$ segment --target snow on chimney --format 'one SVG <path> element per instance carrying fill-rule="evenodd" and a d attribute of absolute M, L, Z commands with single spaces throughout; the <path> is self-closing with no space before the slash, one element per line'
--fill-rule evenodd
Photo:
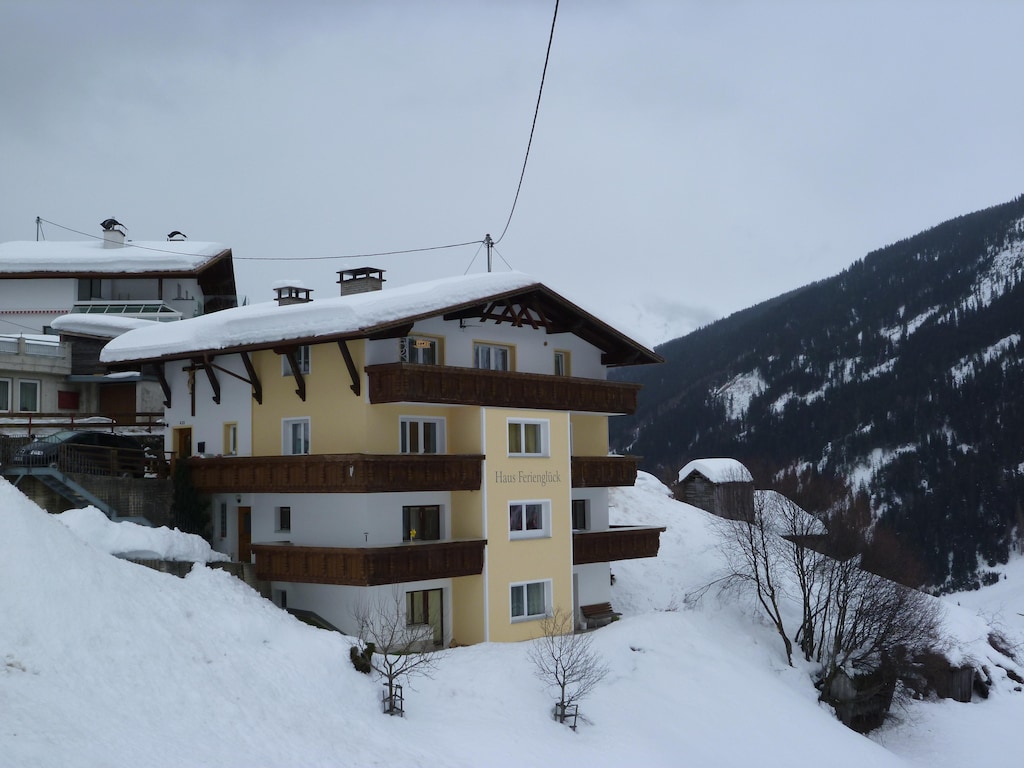
<path fill-rule="evenodd" d="M 363 267 L 338 272 L 339 276 L 340 294 L 341 296 L 382 290 L 384 280 L 383 275 L 385 271 L 375 268 Z"/>

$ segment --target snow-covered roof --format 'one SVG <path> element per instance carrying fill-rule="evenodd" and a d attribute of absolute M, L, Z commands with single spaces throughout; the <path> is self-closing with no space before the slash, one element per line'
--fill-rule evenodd
<path fill-rule="evenodd" d="M 677 478 L 680 482 L 695 471 L 699 473 L 712 482 L 718 483 L 729 482 L 753 482 L 753 477 L 744 465 L 737 460 L 729 458 L 706 458 L 691 461 L 680 470 Z"/>
<path fill-rule="evenodd" d="M 793 501 L 778 491 L 772 490 L 755 490 L 755 504 L 760 504 L 765 509 L 773 509 L 777 513 L 767 516 L 776 526 L 775 533 L 781 536 L 792 535 L 823 535 L 827 533 L 827 529 L 823 522 L 800 507 Z"/>
<path fill-rule="evenodd" d="M 60 315 L 49 324 L 53 329 L 62 333 L 103 338 L 114 338 L 128 331 L 160 323 L 148 319 L 106 315 L 75 314 Z"/>
<path fill-rule="evenodd" d="M 288 341 L 307 343 L 320 339 L 361 338 L 375 332 L 522 293 L 539 294 L 551 307 L 563 310 L 587 321 L 586 327 L 618 349 L 627 348 L 646 363 L 661 360 L 657 355 L 547 288 L 528 275 L 516 272 L 474 274 L 446 278 L 385 290 L 340 296 L 304 303 L 281 306 L 273 301 L 229 309 L 190 319 L 131 331 L 111 341 L 101 352 L 101 361 L 108 363 L 178 357 L 229 350 L 257 349 Z"/>
<path fill-rule="evenodd" d="M 94 241 L 15 241 L 0 243 L 0 275 L 13 276 L 44 274 L 161 273 L 194 272 L 228 250 L 227 246 L 218 243 L 183 241 L 130 241 L 121 246 L 104 248 L 104 241 L 98 239 Z"/>

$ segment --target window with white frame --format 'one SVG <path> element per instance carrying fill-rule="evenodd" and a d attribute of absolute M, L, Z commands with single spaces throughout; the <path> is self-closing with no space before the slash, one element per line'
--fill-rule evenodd
<path fill-rule="evenodd" d="M 543 500 L 541 501 L 514 501 L 509 503 L 509 523 L 510 539 L 550 537 L 550 501 Z"/>
<path fill-rule="evenodd" d="M 432 454 L 445 452 L 445 420 L 442 418 L 400 417 L 400 453 Z"/>
<path fill-rule="evenodd" d="M 513 622 L 544 618 L 549 612 L 551 584 L 550 580 L 514 584 L 510 585 L 510 614 Z"/>
<path fill-rule="evenodd" d="M 589 530 L 589 501 L 585 499 L 573 499 L 571 502 L 571 521 L 573 530 Z"/>
<path fill-rule="evenodd" d="M 508 456 L 548 456 L 548 433 L 549 423 L 545 420 L 508 420 Z"/>
<path fill-rule="evenodd" d="M 294 352 L 299 373 L 305 375 L 310 374 L 310 347 L 307 345 L 303 345 L 296 348 Z M 292 368 L 287 355 L 282 355 L 282 376 L 292 376 Z"/>
<path fill-rule="evenodd" d="M 400 345 L 401 361 L 409 363 L 429 365 L 442 365 L 442 339 L 438 337 L 414 335 L 401 339 Z"/>
<path fill-rule="evenodd" d="M 570 352 L 563 350 L 554 350 L 554 375 L 561 376 L 570 376 Z"/>
<path fill-rule="evenodd" d="M 223 451 L 224 455 L 237 455 L 238 451 L 238 423 L 230 422 L 224 424 L 223 435 Z"/>
<path fill-rule="evenodd" d="M 307 417 L 298 419 L 287 419 L 283 421 L 283 435 L 282 454 L 287 455 L 305 455 L 310 453 L 310 421 Z"/>
<path fill-rule="evenodd" d="M 291 506 L 281 506 L 276 508 L 275 522 L 276 524 L 276 531 L 283 532 L 289 532 L 291 529 Z"/>
<path fill-rule="evenodd" d="M 18 385 L 19 402 L 18 407 L 19 412 L 40 412 L 40 381 L 36 380 L 19 380 Z"/>
<path fill-rule="evenodd" d="M 502 371 L 509 371 L 513 369 L 512 360 L 512 346 L 480 342 L 475 342 L 474 347 L 474 368 Z"/>
<path fill-rule="evenodd" d="M 9 412 L 12 406 L 11 399 L 11 387 L 12 383 L 10 379 L 0 379 L 0 412 Z"/>

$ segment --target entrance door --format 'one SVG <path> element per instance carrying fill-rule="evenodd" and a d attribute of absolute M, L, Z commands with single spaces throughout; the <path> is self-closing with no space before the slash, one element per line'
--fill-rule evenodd
<path fill-rule="evenodd" d="M 189 458 L 192 454 L 192 431 L 191 427 L 174 428 L 174 458 Z"/>
<path fill-rule="evenodd" d="M 241 562 L 251 562 L 251 507 L 247 506 L 241 506 L 237 508 L 238 534 L 238 560 Z"/>
<path fill-rule="evenodd" d="M 443 619 L 442 590 L 438 589 L 407 592 L 407 624 L 411 626 L 418 625 L 429 625 L 432 630 L 432 639 L 435 646 L 443 646 Z"/>

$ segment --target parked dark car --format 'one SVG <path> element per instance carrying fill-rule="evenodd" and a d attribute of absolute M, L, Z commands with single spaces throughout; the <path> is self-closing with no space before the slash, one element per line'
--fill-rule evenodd
<path fill-rule="evenodd" d="M 65 430 L 39 439 L 27 444 L 16 451 L 10 462 L 11 466 L 46 466 L 59 467 L 62 471 L 141 477 L 146 473 L 146 453 L 143 444 L 131 437 L 107 432 Z"/>

